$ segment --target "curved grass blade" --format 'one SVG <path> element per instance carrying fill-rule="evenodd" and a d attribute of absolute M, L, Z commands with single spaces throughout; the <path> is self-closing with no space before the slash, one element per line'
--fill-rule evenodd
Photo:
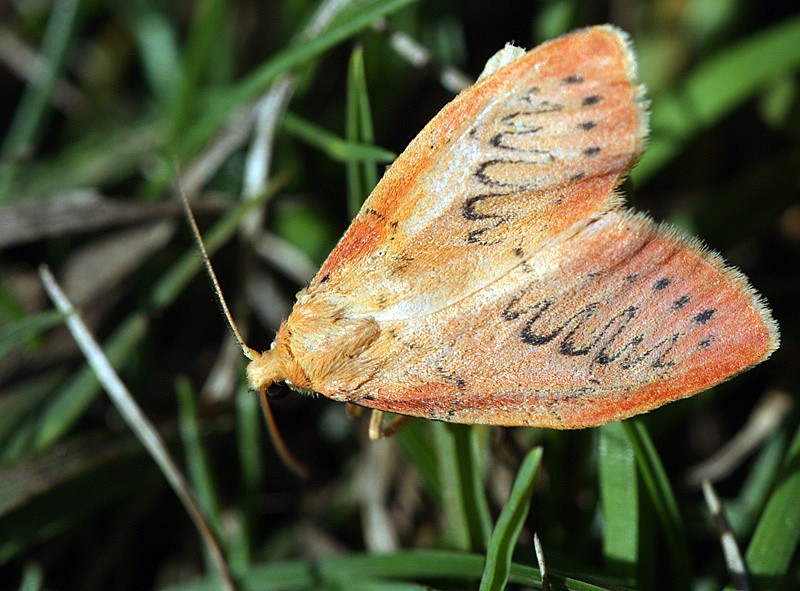
<path fill-rule="evenodd" d="M 754 587 L 762 591 L 785 588 L 785 580 L 793 570 L 792 560 L 796 553 L 800 539 L 800 464 L 800 428 L 796 433 L 791 445 L 784 458 L 782 470 L 760 519 L 746 553 L 745 559 Z"/>
<path fill-rule="evenodd" d="M 535 448 L 526 455 L 518 472 L 509 498 L 498 519 L 491 537 L 486 558 L 486 563 L 480 585 L 480 591 L 502 591 L 509 580 L 513 551 L 527 516 L 531 497 L 541 463 L 542 453 L 542 448 Z"/>
<path fill-rule="evenodd" d="M 637 419 L 623 421 L 622 424 L 634 450 L 638 467 L 646 489 L 652 502 L 664 533 L 671 558 L 674 587 L 680 589 L 690 589 L 690 569 L 688 545 L 685 529 L 671 485 L 644 423 Z"/>

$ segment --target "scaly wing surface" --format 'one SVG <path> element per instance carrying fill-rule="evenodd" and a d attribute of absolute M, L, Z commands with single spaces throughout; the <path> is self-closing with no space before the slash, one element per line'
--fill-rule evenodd
<path fill-rule="evenodd" d="M 613 210 L 531 256 L 499 280 L 450 307 L 415 320 L 381 323 L 381 339 L 369 354 L 388 359 L 374 376 L 345 398 L 367 406 L 399 413 L 457 422 L 580 428 L 624 418 L 704 390 L 764 360 L 778 345 L 778 329 L 768 310 L 742 275 L 696 241 L 681 236 L 673 229 L 655 224 L 644 215 Z"/>
<path fill-rule="evenodd" d="M 544 44 L 462 92 L 431 121 L 392 165 L 312 282 L 309 292 L 324 288 L 327 303 L 347 309 L 349 315 L 374 317 L 378 322 L 422 316 L 447 307 L 500 278 L 577 224 L 584 224 L 619 203 L 613 192 L 642 150 L 647 124 L 642 91 L 635 81 L 635 61 L 624 33 L 607 26 L 582 30 Z"/>

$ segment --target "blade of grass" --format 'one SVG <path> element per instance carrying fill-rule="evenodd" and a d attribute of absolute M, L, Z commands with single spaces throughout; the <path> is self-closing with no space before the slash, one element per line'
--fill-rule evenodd
<path fill-rule="evenodd" d="M 165 14 L 151 4 L 120 4 L 118 8 L 124 21 L 126 17 L 130 19 L 130 27 L 135 37 L 138 52 L 142 65 L 143 74 L 154 96 L 163 104 L 167 104 L 177 91 L 176 80 L 182 70 L 181 58 L 175 29 Z"/>
<path fill-rule="evenodd" d="M 198 501 L 218 536 L 221 529 L 221 516 L 220 505 L 214 483 L 217 479 L 213 476 L 207 454 L 203 447 L 195 399 L 195 394 L 187 378 L 179 377 L 176 381 L 175 388 L 178 396 L 179 422 L 180 433 L 185 452 L 188 474 Z"/>
<path fill-rule="evenodd" d="M 15 200 L 28 199 L 99 186 L 106 186 L 130 177 L 138 170 L 137 161 L 145 154 L 150 154 L 164 147 L 167 137 L 163 123 L 146 116 L 123 127 L 87 133 L 62 149 L 58 154 L 51 158 L 19 162 L 18 171 L 11 192 Z"/>
<path fill-rule="evenodd" d="M 221 548 L 214 532 L 197 502 L 188 484 L 167 450 L 157 431 L 140 409 L 118 376 L 113 367 L 92 335 L 47 268 L 43 266 L 40 270 L 41 278 L 47 292 L 57 309 L 68 316 L 66 322 L 76 342 L 122 417 L 136 435 L 158 465 L 192 519 L 210 556 L 224 589 L 234 591 L 235 587 Z"/>
<path fill-rule="evenodd" d="M 195 124 L 188 128 L 180 139 L 180 144 L 176 149 L 177 156 L 183 160 L 189 160 L 208 140 L 218 129 L 228 115 L 260 95 L 279 76 L 310 61 L 332 47 L 370 25 L 375 19 L 398 11 L 417 0 L 371 0 L 362 4 L 356 4 L 337 18 L 327 29 L 312 37 L 303 38 L 302 43 L 295 44 L 275 55 L 241 82 L 215 95 Z M 148 191 L 158 193 L 166 187 L 169 181 L 169 176 L 154 180 Z"/>
<path fill-rule="evenodd" d="M 180 69 L 173 74 L 179 77 L 179 84 L 169 111 L 168 119 L 172 125 L 175 137 L 179 138 L 189 124 L 194 113 L 194 106 L 201 94 L 200 83 L 203 72 L 207 69 L 212 54 L 215 50 L 220 37 L 222 24 L 228 21 L 224 16 L 228 3 L 220 0 L 202 0 L 193 12 L 194 17 L 190 29 Z"/>
<path fill-rule="evenodd" d="M 63 383 L 68 374 L 64 368 L 52 371 L 43 371 L 28 379 L 12 385 L 5 386 L 0 401 L 0 465 L 10 463 L 30 448 L 32 417 L 35 417 L 39 409 L 43 408 L 50 393 Z"/>
<path fill-rule="evenodd" d="M 485 555 L 442 550 L 411 550 L 379 555 L 351 555 L 307 561 L 275 562 L 260 564 L 242 576 L 242 586 L 250 591 L 296 591 L 302 589 L 319 589 L 321 584 L 332 585 L 340 589 L 347 589 L 352 581 L 382 579 L 437 581 L 448 582 L 457 588 L 464 588 L 463 582 L 477 581 L 481 577 L 486 560 Z M 625 591 L 618 586 L 605 586 L 551 574 L 551 588 L 561 591 Z M 538 588 L 539 571 L 531 567 L 512 563 L 508 581 L 513 583 Z M 211 591 L 215 589 L 213 580 L 202 580 L 163 588 L 162 591 Z"/>
<path fill-rule="evenodd" d="M 542 448 L 535 448 L 526 455 L 516 476 L 509 498 L 498 519 L 491 537 L 486 558 L 486 563 L 480 585 L 480 591 L 503 591 L 509 580 L 513 552 L 528 513 L 533 490 L 541 463 Z"/>
<path fill-rule="evenodd" d="M 483 476 L 481 468 L 481 459 L 476 452 L 477 446 L 473 444 L 472 426 L 438 422 L 432 424 L 436 445 L 440 481 L 443 494 L 442 501 L 448 527 L 448 534 L 452 542 L 457 548 L 467 550 L 482 550 L 486 548 L 489 527 L 488 506 L 483 489 Z"/>
<path fill-rule="evenodd" d="M 242 473 L 242 489 L 241 501 L 242 522 L 244 531 L 241 537 L 241 544 L 236 553 L 231 555 L 232 561 L 236 555 L 243 566 L 250 563 L 250 557 L 253 528 L 257 515 L 257 500 L 262 492 L 261 488 L 264 477 L 264 463 L 262 453 L 262 442 L 260 432 L 263 421 L 262 412 L 258 397 L 248 389 L 240 389 L 236 396 L 237 426 L 237 450 Z M 245 569 L 237 564 L 234 572 L 241 572 Z"/>
<path fill-rule="evenodd" d="M 690 589 L 690 569 L 688 545 L 685 529 L 671 485 L 644 423 L 637 419 L 621 422 L 632 445 L 643 482 L 654 507 L 665 536 L 671 559 L 674 589 Z"/>
<path fill-rule="evenodd" d="M 796 553 L 800 539 L 800 460 L 800 428 L 795 434 L 794 438 L 784 458 L 782 470 L 757 526 L 746 552 L 745 559 L 754 587 L 760 591 L 785 588 L 784 583 L 792 570 L 792 560 Z"/>
<path fill-rule="evenodd" d="M 725 510 L 735 534 L 739 537 L 749 534 L 754 531 L 759 518 L 772 490 L 772 486 L 780 472 L 784 455 L 789 443 L 789 434 L 786 428 L 781 428 L 772 435 L 761 450 L 748 473 L 736 499 L 724 501 Z"/>
<path fill-rule="evenodd" d="M 42 40 L 41 53 L 44 67 L 42 73 L 36 81 L 28 86 L 15 112 L 7 133 L 0 149 L 2 156 L 11 160 L 38 142 L 37 138 L 49 112 L 49 100 L 58 77 L 63 68 L 65 58 L 68 54 L 67 49 L 74 32 L 80 3 L 76 0 L 56 0 L 52 6 Z M 0 204 L 11 197 L 9 191 L 17 168 L 12 165 L 0 171 Z"/>
<path fill-rule="evenodd" d="M 46 405 L 38 419 L 31 437 L 31 446 L 35 449 L 44 449 L 54 443 L 70 429 L 89 406 L 99 392 L 100 386 L 93 372 L 87 367 L 83 367 L 75 373 Z M 144 336 L 147 329 L 147 321 L 143 314 L 136 313 L 130 316 L 117 327 L 103 346 L 109 360 L 113 365 L 120 366 L 131 357 L 135 348 Z"/>
<path fill-rule="evenodd" d="M 423 482 L 428 493 L 437 503 L 441 504 L 442 494 L 442 483 L 438 475 L 436 450 L 431 441 L 429 426 L 421 421 L 411 421 L 399 432 L 395 436 L 400 443 L 403 450 L 416 467 L 423 479 Z"/>
<path fill-rule="evenodd" d="M 486 426 L 472 425 L 469 430 L 470 462 L 471 476 L 469 480 L 470 486 L 470 494 L 467 505 L 471 517 L 470 521 L 473 532 L 472 534 L 476 550 L 483 551 L 487 550 L 492 531 L 492 518 L 486 493 L 486 476 L 490 453 L 489 449 L 491 428 Z"/>
<path fill-rule="evenodd" d="M 638 562 L 639 532 L 639 514 L 638 481 L 635 457 L 633 447 L 620 422 L 615 422 L 598 428 L 598 472 L 601 503 L 604 518 L 603 553 L 610 571 L 632 582 L 636 580 L 636 569 Z"/>
<path fill-rule="evenodd" d="M 285 112 L 282 125 L 285 131 L 313 146 L 318 148 L 334 160 L 356 165 L 360 162 L 380 162 L 385 163 L 393 161 L 396 155 L 389 151 L 376 146 L 344 140 L 321 127 L 316 125 L 289 112 Z"/>
<path fill-rule="evenodd" d="M 363 48 L 358 45 L 352 52 L 348 70 L 348 77 L 346 119 L 346 139 L 350 142 L 355 143 L 362 142 L 369 145 L 373 144 L 375 139 L 365 73 L 364 69 Z M 348 210 L 351 217 L 355 217 L 367 195 L 377 183 L 376 159 L 365 159 L 361 162 L 349 161 L 346 166 L 348 182 Z"/>
<path fill-rule="evenodd" d="M 356 581 L 349 581 L 346 585 L 347 591 L 432 591 L 429 586 L 414 583 L 394 581 L 374 580 L 358 580 Z M 340 591 L 342 587 L 341 583 L 336 582 L 322 587 L 322 591 Z"/>
<path fill-rule="evenodd" d="M 64 315 L 52 310 L 32 315 L 26 316 L 10 323 L 0 326 L 0 360 L 15 347 L 20 345 L 45 331 L 50 328 L 59 324 L 64 320 Z"/>
<path fill-rule="evenodd" d="M 27 564 L 24 568 L 22 579 L 20 586 L 20 591 L 40 591 L 43 587 L 43 574 L 41 568 L 38 564 Z"/>
<path fill-rule="evenodd" d="M 0 317 L 4 321 L 16 320 L 22 318 L 26 314 L 25 309 L 19 299 L 18 295 L 14 293 L 4 284 L 0 281 Z"/>

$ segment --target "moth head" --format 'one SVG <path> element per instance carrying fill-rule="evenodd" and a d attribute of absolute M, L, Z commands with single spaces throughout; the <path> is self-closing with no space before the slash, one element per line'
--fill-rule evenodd
<path fill-rule="evenodd" d="M 250 348 L 243 349 L 246 356 L 251 360 L 247 367 L 247 378 L 252 388 L 260 392 L 270 399 L 278 399 L 278 388 L 284 385 L 300 392 L 307 392 L 311 390 L 310 380 L 294 358 L 289 345 L 288 331 L 284 324 L 280 328 L 275 341 L 269 349 L 260 353 Z"/>

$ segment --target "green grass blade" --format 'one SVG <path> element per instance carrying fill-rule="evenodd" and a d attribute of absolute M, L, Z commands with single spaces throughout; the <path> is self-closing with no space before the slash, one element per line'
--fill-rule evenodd
<path fill-rule="evenodd" d="M 242 572 L 244 566 L 250 563 L 254 523 L 257 517 L 257 503 L 262 490 L 264 479 L 264 464 L 262 452 L 261 426 L 263 419 L 259 398 L 250 390 L 241 388 L 236 395 L 237 427 L 237 450 L 242 473 L 241 516 L 243 530 L 237 546 L 232 546 L 230 558 L 233 572 Z"/>
<path fill-rule="evenodd" d="M 227 2 L 220 0 L 202 0 L 194 12 L 195 17 L 192 23 L 181 70 L 175 73 L 180 75 L 178 87 L 170 112 L 169 119 L 176 137 L 180 137 L 193 116 L 195 104 L 201 93 L 200 85 L 203 72 L 207 69 L 213 53 L 219 50 L 217 46 L 222 33 L 221 26 L 226 21 L 225 14 Z"/>
<path fill-rule="evenodd" d="M 424 585 L 406 582 L 392 581 L 385 581 L 377 580 L 373 581 L 367 580 L 360 580 L 347 583 L 347 591 L 431 591 L 430 587 Z M 337 583 L 329 588 L 337 590 L 341 588 Z"/>
<path fill-rule="evenodd" d="M 360 45 L 355 48 L 351 54 L 348 71 L 348 80 L 346 102 L 345 136 L 348 142 L 358 142 L 360 138 L 359 112 L 358 87 L 359 82 L 358 73 L 359 67 L 363 72 L 363 49 Z M 364 197 L 366 191 L 356 162 L 349 162 L 346 166 L 346 170 L 348 182 L 348 210 L 350 217 L 354 217 L 358 210 L 359 203 Z"/>
<path fill-rule="evenodd" d="M 784 427 L 772 434 L 753 462 L 753 467 L 747 475 L 735 499 L 725 501 L 724 506 L 731 528 L 738 539 L 752 534 L 772 491 L 773 485 L 780 473 L 783 461 L 789 442 L 789 434 Z"/>
<path fill-rule="evenodd" d="M 19 319 L 26 315 L 25 309 L 19 299 L 18 295 L 13 293 L 4 283 L 0 282 L 0 318 L 4 321 Z"/>
<path fill-rule="evenodd" d="M 195 399 L 195 394 L 188 380 L 184 377 L 180 377 L 176 382 L 176 389 L 178 400 L 180 433 L 185 452 L 187 467 L 187 475 L 198 502 L 217 534 L 221 531 L 221 518 L 220 505 L 217 492 L 214 484 L 217 480 L 214 476 L 206 452 L 203 447 Z"/>
<path fill-rule="evenodd" d="M 44 588 L 43 585 L 44 583 L 42 569 L 36 564 L 27 564 L 24 569 L 22 580 L 20 586 L 20 591 L 39 591 Z"/>
<path fill-rule="evenodd" d="M 483 551 L 487 550 L 492 531 L 493 522 L 486 493 L 486 475 L 489 461 L 491 428 L 486 426 L 472 425 L 469 431 L 470 461 L 470 487 L 467 507 L 470 513 L 470 521 L 475 550 Z"/>
<path fill-rule="evenodd" d="M 484 484 L 481 458 L 477 454 L 478 447 L 471 439 L 476 436 L 471 432 L 476 427 L 439 422 L 432 425 L 434 429 L 436 448 L 444 507 L 449 535 L 455 547 L 465 550 L 483 550 L 486 546 L 489 519 L 487 502 L 484 495 Z"/>
<path fill-rule="evenodd" d="M 279 76 L 307 63 L 332 47 L 368 26 L 377 19 L 397 11 L 413 3 L 416 0 L 371 0 L 346 11 L 336 19 L 331 27 L 312 38 L 304 38 L 303 42 L 292 46 L 280 52 L 238 84 L 231 88 L 217 94 L 195 124 L 188 128 L 177 151 L 178 156 L 186 160 L 199 150 L 218 129 L 231 112 L 253 100 L 260 94 Z M 164 178 L 151 189 L 157 193 L 169 182 L 169 178 Z"/>
<path fill-rule="evenodd" d="M 178 88 L 182 88 L 183 82 L 176 87 L 176 79 L 183 70 L 175 30 L 164 14 L 145 4 L 134 5 L 131 25 L 137 44 L 138 51 L 141 58 L 143 73 L 153 93 L 163 104 L 167 104 L 175 94 Z"/>
<path fill-rule="evenodd" d="M 345 140 L 328 131 L 323 128 L 295 115 L 290 112 L 285 112 L 282 124 L 284 130 L 305 142 L 319 149 L 335 160 L 356 165 L 360 162 L 392 162 L 396 154 L 376 146 Z"/>
<path fill-rule="evenodd" d="M 43 408 L 48 397 L 59 385 L 63 383 L 68 373 L 64 368 L 53 371 L 43 371 L 28 379 L 16 384 L 11 384 L 3 388 L 3 394 L 0 398 L 0 465 L 12 462 L 16 458 L 24 454 L 29 447 L 32 436 L 36 415 L 39 409 Z"/>
<path fill-rule="evenodd" d="M 486 564 L 480 584 L 480 591 L 503 591 L 509 579 L 513 553 L 514 549 L 528 513 L 531 497 L 541 463 L 542 453 L 542 448 L 535 448 L 527 454 L 521 465 L 512 488 L 510 496 L 498 519 L 491 537 L 486 558 Z"/>
<path fill-rule="evenodd" d="M 346 137 L 349 142 L 373 144 L 375 139 L 364 66 L 363 51 L 362 46 L 357 46 L 352 53 L 348 70 L 348 88 L 346 105 Z M 363 162 L 348 162 L 346 168 L 348 180 L 348 210 L 352 218 L 355 216 L 367 195 L 377 183 L 376 163 L 381 160 L 364 158 Z"/>
<path fill-rule="evenodd" d="M 57 155 L 51 158 L 22 162 L 17 167 L 18 172 L 11 190 L 15 199 L 33 198 L 93 187 L 102 187 L 128 177 L 136 171 L 138 159 L 144 154 L 151 153 L 163 148 L 167 138 L 162 122 L 144 117 L 124 128 L 115 128 L 99 133 L 90 132 L 64 147 Z"/>
<path fill-rule="evenodd" d="M 0 360 L 13 349 L 50 328 L 61 323 L 64 319 L 64 315 L 57 311 L 52 310 L 32 315 L 23 317 L 18 320 L 0 326 Z"/>
<path fill-rule="evenodd" d="M 100 392 L 100 385 L 92 369 L 85 365 L 60 389 L 53 399 L 49 401 L 38 420 L 32 446 L 37 449 L 48 447 L 62 437 L 78 420 Z M 131 357 L 133 351 L 146 333 L 147 321 L 143 314 L 133 314 L 120 324 L 102 347 L 109 360 L 116 369 Z"/>
<path fill-rule="evenodd" d="M 669 550 L 672 566 L 672 577 L 675 589 L 689 589 L 690 565 L 686 532 L 671 485 L 644 423 L 639 418 L 621 422 L 633 448 L 640 474 L 664 533 Z"/>
<path fill-rule="evenodd" d="M 41 54 L 43 61 L 43 71 L 27 88 L 15 112 L 0 149 L 1 155 L 12 159 L 28 148 L 36 145 L 38 136 L 49 111 L 49 101 L 58 78 L 63 68 L 65 57 L 69 54 L 66 50 L 73 35 L 80 3 L 76 0 L 58 0 L 53 3 L 42 41 Z M 15 171 L 15 166 L 10 166 L 5 170 L 0 169 L 0 204 L 12 196 L 8 191 L 11 185 Z"/>
<path fill-rule="evenodd" d="M 415 466 L 422 477 L 425 488 L 428 493 L 437 503 L 441 503 L 442 495 L 442 482 L 439 476 L 437 466 L 437 455 L 431 439 L 429 425 L 425 421 L 414 420 L 405 426 L 400 432 L 395 435 L 403 450 Z"/>
<path fill-rule="evenodd" d="M 600 495 L 604 520 L 603 545 L 603 553 L 610 571 L 630 581 L 635 581 L 638 561 L 639 535 L 639 514 L 638 481 L 635 456 L 632 445 L 625 433 L 625 429 L 619 421 L 599 427 L 598 468 Z"/>
<path fill-rule="evenodd" d="M 468 588 L 465 584 L 478 581 L 483 573 L 485 559 L 484 555 L 442 550 L 410 550 L 388 554 L 368 555 L 360 554 L 306 561 L 260 564 L 241 577 L 242 587 L 249 591 L 291 591 L 319 589 L 321 584 L 338 589 L 349 589 L 353 581 L 371 581 L 382 579 L 441 581 L 455 588 Z M 618 586 L 603 586 L 574 579 L 551 574 L 551 588 L 561 591 L 625 591 Z M 509 582 L 535 588 L 541 588 L 538 583 L 540 576 L 538 569 L 513 563 L 510 570 Z M 216 591 L 218 583 L 209 578 L 191 583 L 171 586 L 161 591 Z"/>
<path fill-rule="evenodd" d="M 782 470 L 757 526 L 746 553 L 745 560 L 754 588 L 760 591 L 783 589 L 785 580 L 792 570 L 792 560 L 796 553 L 800 539 L 800 428 L 796 433 L 791 445 L 784 458 Z"/>

